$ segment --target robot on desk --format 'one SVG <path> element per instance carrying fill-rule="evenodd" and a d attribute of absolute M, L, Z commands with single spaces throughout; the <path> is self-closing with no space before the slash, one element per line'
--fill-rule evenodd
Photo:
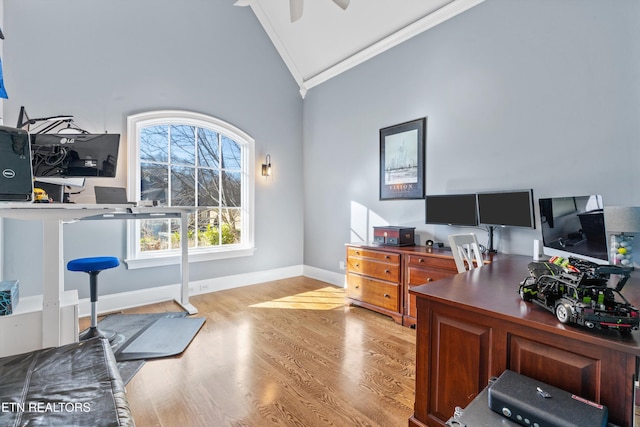
<path fill-rule="evenodd" d="M 536 304 L 555 314 L 558 320 L 564 324 L 572 323 L 590 328 L 618 330 L 622 334 L 628 334 L 640 327 L 640 312 L 622 295 L 621 291 L 630 276 L 631 269 L 619 266 L 597 264 L 572 258 L 567 260 L 554 256 L 547 262 L 533 262 L 528 265 L 529 275 L 520 283 L 519 292 L 522 299 Z M 609 286 L 610 281 L 615 281 L 617 277 L 617 282 L 614 288 Z"/>

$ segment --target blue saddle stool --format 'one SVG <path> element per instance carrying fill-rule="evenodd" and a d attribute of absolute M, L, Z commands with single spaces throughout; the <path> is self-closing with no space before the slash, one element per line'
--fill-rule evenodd
<path fill-rule="evenodd" d="M 84 340 L 98 336 L 106 337 L 110 341 L 114 339 L 116 335 L 115 331 L 99 330 L 97 326 L 97 309 L 96 311 L 98 297 L 97 288 L 97 277 L 100 272 L 106 269 L 114 268 L 120 265 L 119 259 L 115 257 L 89 257 L 85 258 L 80 258 L 72 260 L 67 263 L 67 269 L 70 271 L 84 272 L 89 274 L 90 278 L 91 323 L 90 328 L 80 334 L 79 340 Z"/>

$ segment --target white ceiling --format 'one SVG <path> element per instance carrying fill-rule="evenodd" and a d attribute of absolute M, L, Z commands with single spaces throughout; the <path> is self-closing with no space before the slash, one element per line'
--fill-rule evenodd
<path fill-rule="evenodd" d="M 351 0 L 348 8 L 344 11 L 331 0 L 305 0 L 303 16 L 295 22 L 290 22 L 289 0 L 237 0 L 236 6 L 250 6 L 280 54 L 299 86 L 303 97 L 309 89 L 426 30 L 484 1 L 480 0 Z"/>

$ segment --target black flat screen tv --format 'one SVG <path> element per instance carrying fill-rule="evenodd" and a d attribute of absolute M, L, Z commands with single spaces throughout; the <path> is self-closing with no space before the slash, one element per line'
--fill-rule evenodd
<path fill-rule="evenodd" d="M 476 226 L 478 223 L 477 216 L 476 193 L 471 194 L 430 195 L 425 196 L 426 209 L 425 207 L 425 222 L 428 224 L 440 224 L 456 226 Z"/>
<path fill-rule="evenodd" d="M 529 190 L 503 191 L 477 193 L 478 213 L 478 218 L 479 224 L 493 226 L 520 227 L 531 228 L 535 228 L 533 201 L 533 192 L 530 188 Z"/>
<path fill-rule="evenodd" d="M 604 216 L 604 208 L 601 195 L 588 195 L 586 196 L 571 196 L 539 199 L 541 224 L 544 254 L 549 256 L 574 257 L 600 264 L 608 264 L 608 254 Z"/>
<path fill-rule="evenodd" d="M 116 173 L 120 134 L 31 134 L 31 148 L 33 175 L 38 178 L 53 177 L 115 177 Z"/>

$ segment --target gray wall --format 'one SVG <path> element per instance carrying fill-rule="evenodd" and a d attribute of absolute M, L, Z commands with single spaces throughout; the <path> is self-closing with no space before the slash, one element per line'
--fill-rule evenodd
<path fill-rule="evenodd" d="M 420 243 L 430 238 L 445 241 L 450 232 L 476 232 L 481 243 L 487 244 L 487 234 L 481 229 L 458 229 L 424 224 L 424 201 L 378 201 L 379 129 L 427 115 L 426 191 L 433 194 L 533 188 L 535 199 L 563 195 L 603 194 L 605 205 L 639 205 L 640 107 L 640 2 L 631 0 L 488 0 L 480 5 L 311 90 L 304 101 L 305 264 L 337 272 L 346 241 L 370 237 L 370 226 L 388 224 L 416 227 Z M 500 252 L 532 254 L 532 241 L 540 237 L 539 218 L 536 205 L 537 229 L 504 229 L 496 234 L 496 245 Z"/>
<path fill-rule="evenodd" d="M 5 124 L 14 126 L 21 105 L 25 106 L 32 118 L 72 113 L 78 126 L 93 132 L 122 133 L 121 150 L 116 179 L 91 179 L 89 185 L 126 185 L 126 118 L 129 114 L 158 109 L 183 109 L 212 115 L 239 127 L 255 139 L 257 169 L 267 153 L 271 154 L 275 175 L 267 181 L 256 173 L 256 250 L 255 256 L 192 264 L 191 280 L 199 280 L 302 264 L 303 207 L 302 166 L 302 102 L 295 82 L 250 9 L 233 6 L 234 0 L 109 0 L 22 0 L 4 2 L 3 49 L 4 76 L 9 98 L 4 105 Z M 43 255 L 40 245 L 41 225 L 37 222 L 5 221 L 5 278 L 20 278 L 22 296 L 41 293 L 42 274 L 37 264 Z M 65 258 L 94 255 L 125 256 L 124 224 L 115 222 L 91 223 L 65 225 Z M 101 293 L 114 293 L 180 282 L 178 265 L 126 271 L 123 267 L 103 273 L 110 284 Z M 80 274 L 66 272 L 66 289 L 79 289 L 81 297 L 88 297 L 87 278 Z"/>

